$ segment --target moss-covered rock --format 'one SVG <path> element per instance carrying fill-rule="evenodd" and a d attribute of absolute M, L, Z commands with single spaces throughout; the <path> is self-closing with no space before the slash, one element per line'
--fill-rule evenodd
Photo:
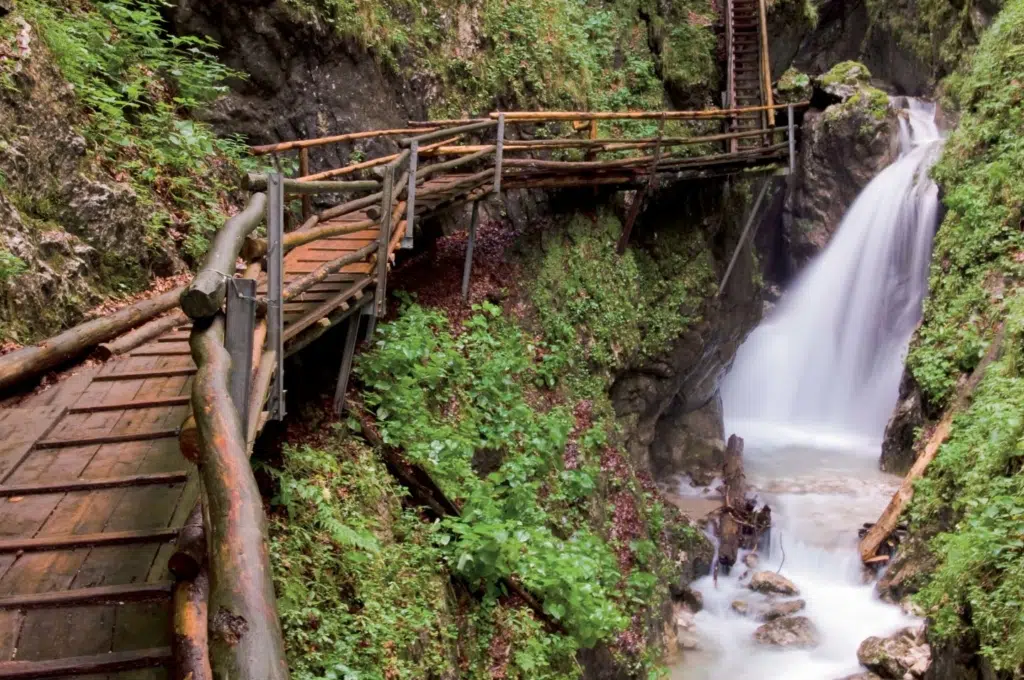
<path fill-rule="evenodd" d="M 810 100 L 813 90 L 811 78 L 808 74 L 801 72 L 793 68 L 789 68 L 775 84 L 775 103 L 796 103 Z"/>
<path fill-rule="evenodd" d="M 810 110 L 804 118 L 797 180 L 792 205 L 791 251 L 798 264 L 803 264 L 827 244 L 846 211 L 867 184 L 896 158 L 898 150 L 898 119 L 887 94 L 869 84 L 871 73 L 859 62 L 848 61 L 838 64 L 825 74 L 814 79 L 815 101 L 832 102 L 823 110 Z"/>

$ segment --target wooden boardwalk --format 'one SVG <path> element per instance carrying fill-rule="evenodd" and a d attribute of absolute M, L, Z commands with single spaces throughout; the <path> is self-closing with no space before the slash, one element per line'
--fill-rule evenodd
<path fill-rule="evenodd" d="M 14 408 L 0 409 L 0 679 L 78 676 L 144 680 L 170 677 L 172 577 L 167 566 L 177 535 L 199 497 L 199 476 L 179 451 L 178 433 L 189 414 L 189 393 L 196 368 L 190 356 L 186 324 L 96 369 L 88 368 L 51 389 L 31 397 Z M 324 280 L 284 306 L 285 339 L 288 344 L 337 307 L 325 311 L 324 304 L 360 282 L 371 283 L 371 264 L 358 261 Z M 378 226 L 296 247 L 285 256 L 285 285 L 331 260 L 375 242 L 380 236 Z M 373 297 L 373 287 L 368 285 L 352 295 L 348 306 L 354 310 Z M 365 210 L 338 218 L 341 223 L 365 221 Z M 428 184 L 438 188 L 454 180 L 444 177 Z"/>

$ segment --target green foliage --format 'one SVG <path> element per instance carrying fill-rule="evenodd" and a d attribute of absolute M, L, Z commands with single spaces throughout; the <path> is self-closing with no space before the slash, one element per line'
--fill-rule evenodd
<path fill-rule="evenodd" d="M 690 0 L 670 6 L 668 19 L 661 17 L 656 6 L 648 0 L 631 0 L 609 3 L 592 0 L 477 0 L 467 3 L 450 0 L 425 4 L 408 0 L 395 0 L 385 3 L 366 0 L 286 0 L 295 11 L 330 24 L 337 31 L 371 49 L 388 66 L 402 75 L 427 73 L 441 83 L 445 98 L 431 114 L 441 117 L 504 107 L 611 109 L 663 107 L 662 79 L 681 89 L 713 90 L 717 73 L 714 54 L 717 43 L 712 26 L 716 12 L 707 0 Z M 652 33 L 661 37 L 656 51 L 649 46 Z"/>
<path fill-rule="evenodd" d="M 563 234 L 551 234 L 535 267 L 532 296 L 549 341 L 566 353 L 572 361 L 593 367 L 605 375 L 664 349 L 687 328 L 700 321 L 704 301 L 713 289 L 715 281 L 711 256 L 700 232 L 664 231 L 650 250 L 630 248 L 621 257 L 614 251 L 622 228 L 617 218 L 603 213 L 595 222 L 584 216 L 575 217 Z"/>
<path fill-rule="evenodd" d="M 972 370 L 983 354 L 993 327 L 1001 317 L 1006 288 L 1024 275 L 1024 234 L 1020 228 L 1024 203 L 1024 187 L 1018 179 L 1024 174 L 1024 103 L 1020 83 L 1024 81 L 1024 1 L 1010 1 L 986 35 L 967 69 L 948 81 L 948 92 L 959 104 L 963 113 L 958 129 L 953 132 L 933 173 L 944 189 L 944 202 L 949 210 L 936 236 L 931 277 L 931 294 L 925 305 L 925 319 L 907 361 L 933 407 L 946 405 L 961 374 Z"/>
<path fill-rule="evenodd" d="M 22 273 L 26 270 L 26 264 L 18 257 L 5 248 L 0 247 L 0 283 L 6 282 Z"/>
<path fill-rule="evenodd" d="M 77 96 L 89 113 L 84 132 L 109 171 L 132 183 L 154 210 L 151 246 L 163 248 L 163 238 L 169 229 L 187 233 L 183 250 L 195 260 L 205 252 L 208 237 L 223 223 L 224 199 L 245 156 L 243 145 L 236 140 L 218 138 L 208 125 L 187 118 L 199 107 L 225 92 L 224 79 L 238 75 L 223 66 L 210 54 L 215 45 L 204 39 L 167 33 L 161 11 L 164 4 L 155 0 L 108 0 L 62 6 L 40 0 L 21 0 L 19 7 L 43 38 L 61 72 L 74 87 Z"/>
<path fill-rule="evenodd" d="M 1019 372 L 1024 365 L 1024 298 L 1016 293 L 1007 304 L 1006 333 L 1002 358 L 989 366 L 968 410 L 955 417 L 951 434 L 928 471 L 927 479 L 918 484 L 913 505 L 913 520 L 917 527 L 947 526 L 929 543 L 940 564 L 917 598 L 934 619 L 933 633 L 941 637 L 959 636 L 969 624 L 978 635 L 984 653 L 997 669 L 1010 671 L 1024 667 L 1024 619 L 1019 615 L 1024 601 L 1024 570 L 1020 569 L 1024 556 L 1024 380 Z"/>
<path fill-rule="evenodd" d="M 271 553 L 280 612 L 292 676 L 299 680 L 318 678 L 341 680 L 419 679 L 429 677 L 450 677 L 455 671 L 446 651 L 457 634 L 448 600 L 447 578 L 433 542 L 438 527 L 424 523 L 411 511 L 402 509 L 400 491 L 371 450 L 337 438 L 327 450 L 285 447 L 282 468 L 274 473 L 281 490 L 274 503 L 278 511 L 271 516 Z"/>
<path fill-rule="evenodd" d="M 628 623 L 611 591 L 622 578 L 610 548 L 584 524 L 594 473 L 586 466 L 566 471 L 561 460 L 574 420 L 565 408 L 534 409 L 527 398 L 530 387 L 546 382 L 541 354 L 552 349 L 533 344 L 513 323 L 503 317 L 500 308 L 484 303 L 464 325 L 462 333 L 453 336 L 442 313 L 407 303 L 398 320 L 381 328 L 373 351 L 360 357 L 357 372 L 366 387 L 365 402 L 375 413 L 383 440 L 402 449 L 410 459 L 425 466 L 449 496 L 462 502 L 462 517 L 445 521 L 439 541 L 453 570 L 497 596 L 501 580 L 515 576 L 543 600 L 546 612 L 569 629 L 577 645 L 589 646 L 618 632 Z M 593 457 L 603 437 L 583 437 L 584 457 Z M 477 474 L 481 455 L 492 460 L 488 474 Z"/>

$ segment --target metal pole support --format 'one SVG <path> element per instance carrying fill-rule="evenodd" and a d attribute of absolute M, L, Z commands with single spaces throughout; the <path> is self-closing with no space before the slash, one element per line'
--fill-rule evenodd
<path fill-rule="evenodd" d="M 267 220 L 268 240 L 267 265 L 268 273 L 268 306 L 267 319 L 268 325 L 267 338 L 268 348 L 276 353 L 277 365 L 270 394 L 270 418 L 276 420 L 282 420 L 286 414 L 284 382 L 283 315 L 282 295 L 283 283 L 283 251 L 282 244 L 284 224 L 284 203 L 283 180 L 281 173 L 273 173 L 268 176 L 268 216 Z"/>
<path fill-rule="evenodd" d="M 479 211 L 479 201 L 473 201 L 471 220 L 469 229 L 467 246 L 461 290 L 463 301 L 468 301 L 469 293 L 469 288 L 472 266 L 472 262 Z"/>
<path fill-rule="evenodd" d="M 498 113 L 498 120 L 495 159 L 495 173 L 493 183 L 493 193 L 500 194 L 502 173 L 503 151 L 504 138 L 505 130 L 505 113 Z"/>
<path fill-rule="evenodd" d="M 794 108 L 793 104 L 789 104 L 787 108 L 787 129 L 789 149 L 789 172 L 791 176 L 795 173 L 795 135 Z"/>
<path fill-rule="evenodd" d="M 248 422 L 248 405 L 252 370 L 253 340 L 256 306 L 256 281 L 251 279 L 241 279 L 233 278 L 228 280 L 226 312 L 225 346 L 231 359 L 231 370 L 229 376 L 229 391 L 244 428 Z"/>
<path fill-rule="evenodd" d="M 361 315 L 356 314 L 349 317 L 339 374 L 333 405 L 335 415 L 339 416 L 343 413 L 345 405 L 345 396 L 351 372 L 361 319 Z"/>
<path fill-rule="evenodd" d="M 407 193 L 406 224 L 406 231 L 401 243 L 403 249 L 413 248 L 415 211 L 416 185 L 416 177 L 418 166 L 419 142 L 415 139 L 410 146 L 409 176 Z"/>

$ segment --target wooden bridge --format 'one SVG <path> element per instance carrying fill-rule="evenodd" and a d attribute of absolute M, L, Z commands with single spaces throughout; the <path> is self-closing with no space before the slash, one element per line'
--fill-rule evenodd
<path fill-rule="evenodd" d="M 341 410 L 358 335 L 370 333 L 385 307 L 388 271 L 398 251 L 413 244 L 417 221 L 459 203 L 473 202 L 465 275 L 470 276 L 478 200 L 511 189 L 604 186 L 636 190 L 620 247 L 624 247 L 644 196 L 657 179 L 690 179 L 792 168 L 796 106 L 773 106 L 768 105 L 696 112 L 557 113 L 505 112 L 474 120 L 414 122 L 406 129 L 355 133 L 254 148 L 280 162 L 287 153 L 298 153 L 300 176 L 285 179 L 278 173 L 248 176 L 249 202 L 216 236 L 205 262 L 189 285 L 0 358 L 0 390 L 12 387 L 94 349 L 110 359 L 98 367 L 84 368 L 46 392 L 8 400 L 0 411 L 0 678 L 88 677 L 133 678 L 286 678 L 287 670 L 271 581 L 262 502 L 247 459 L 265 422 L 286 416 L 284 358 L 308 346 L 335 324 L 349 320 L 334 405 Z M 359 140 L 387 141 L 395 152 L 343 167 L 310 172 L 309 149 Z M 286 231 L 287 197 L 301 199 L 301 225 Z M 785 124 L 774 125 L 778 111 L 786 110 Z"/>

